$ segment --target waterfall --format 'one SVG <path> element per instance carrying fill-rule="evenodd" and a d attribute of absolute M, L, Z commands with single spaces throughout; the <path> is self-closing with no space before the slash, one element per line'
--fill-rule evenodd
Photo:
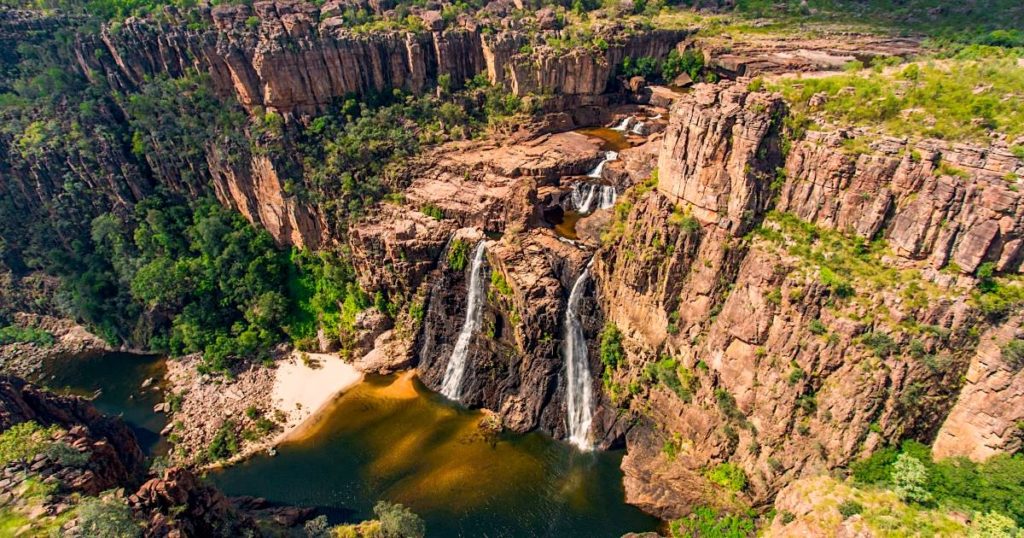
<path fill-rule="evenodd" d="M 608 185 L 601 186 L 600 195 L 599 209 L 606 209 L 614 206 L 617 197 L 617 193 L 614 186 Z"/>
<path fill-rule="evenodd" d="M 629 127 L 630 123 L 633 118 L 630 116 L 622 119 L 619 124 L 612 128 L 612 130 L 625 132 Z"/>
<path fill-rule="evenodd" d="M 571 193 L 571 201 L 576 212 L 583 214 L 588 214 L 594 209 L 605 209 L 613 206 L 616 200 L 617 194 L 614 186 L 591 183 L 578 182 L 573 185 Z M 597 207 L 593 207 L 596 199 Z"/>
<path fill-rule="evenodd" d="M 448 398 L 454 400 L 460 400 L 462 393 L 462 386 L 466 368 L 466 363 L 470 344 L 473 334 L 479 330 L 482 322 L 483 301 L 485 284 L 482 274 L 485 249 L 484 245 L 485 241 L 481 240 L 474 251 L 468 293 L 466 317 L 451 356 L 448 362 L 442 384 L 441 393 Z"/>
<path fill-rule="evenodd" d="M 571 194 L 571 200 L 575 211 L 584 214 L 588 213 L 595 197 L 597 189 L 597 185 L 578 182 L 574 184 Z"/>
<path fill-rule="evenodd" d="M 637 121 L 633 126 L 631 130 L 632 133 L 640 135 L 643 135 L 644 123 L 641 121 Z"/>
<path fill-rule="evenodd" d="M 592 418 L 592 382 L 590 373 L 587 344 L 580 321 L 578 309 L 593 258 L 573 285 L 567 305 L 564 330 L 565 334 L 563 353 L 566 364 L 566 373 L 568 424 L 569 442 L 583 450 L 589 450 L 591 446 L 589 435 Z"/>
<path fill-rule="evenodd" d="M 600 163 L 586 175 L 589 177 L 594 178 L 598 178 L 602 177 L 603 168 L 607 162 L 614 161 L 618 159 L 618 153 L 614 151 L 606 151 L 604 157 Z"/>

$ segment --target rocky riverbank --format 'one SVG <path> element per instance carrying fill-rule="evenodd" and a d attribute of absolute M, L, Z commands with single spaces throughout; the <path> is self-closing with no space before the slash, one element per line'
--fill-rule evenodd
<path fill-rule="evenodd" d="M 249 364 L 233 371 L 230 376 L 212 376 L 199 373 L 197 367 L 201 358 L 194 355 L 168 361 L 166 401 L 154 410 L 169 414 L 168 426 L 165 431 L 174 446 L 171 456 L 172 461 L 203 467 L 236 463 L 257 452 L 266 451 L 296 435 L 301 435 L 301 428 L 340 393 L 362 380 L 362 374 L 335 354 L 313 354 L 302 352 L 281 352 L 273 364 Z"/>

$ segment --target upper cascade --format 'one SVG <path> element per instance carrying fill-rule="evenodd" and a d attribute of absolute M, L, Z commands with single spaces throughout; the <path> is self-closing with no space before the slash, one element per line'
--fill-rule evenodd
<path fill-rule="evenodd" d="M 618 153 L 614 151 L 607 151 L 604 156 L 601 162 L 593 169 L 588 173 L 588 177 L 594 178 L 598 178 L 602 177 L 603 170 L 606 163 L 609 162 L 614 161 L 618 159 Z"/>
<path fill-rule="evenodd" d="M 485 241 L 481 240 L 476 247 L 471 267 L 470 283 L 468 287 L 467 310 L 466 317 L 445 371 L 441 391 L 445 397 L 457 401 L 461 399 L 470 343 L 474 334 L 480 329 L 482 318 L 485 282 L 482 277 L 485 248 Z"/>

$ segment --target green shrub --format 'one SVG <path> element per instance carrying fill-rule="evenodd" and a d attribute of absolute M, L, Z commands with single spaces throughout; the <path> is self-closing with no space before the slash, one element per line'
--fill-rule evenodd
<path fill-rule="evenodd" d="M 1014 338 L 1002 346 L 1001 350 L 1004 361 L 1013 368 L 1018 371 L 1024 368 L 1024 340 Z"/>
<path fill-rule="evenodd" d="M 607 322 L 602 332 L 600 343 L 600 358 L 605 367 L 613 370 L 616 369 L 625 362 L 625 351 L 622 345 L 622 335 L 614 323 Z"/>
<path fill-rule="evenodd" d="M 697 506 L 688 517 L 670 522 L 670 531 L 673 538 L 693 538 L 697 537 L 732 538 L 746 538 L 753 535 L 755 528 L 754 513 L 738 514 L 719 513 L 713 508 L 706 506 Z"/>
<path fill-rule="evenodd" d="M 134 538 L 142 535 L 142 527 L 134 518 L 131 510 L 125 502 L 119 499 L 111 498 L 87 498 L 77 507 L 78 523 L 83 535 L 98 538 Z"/>
<path fill-rule="evenodd" d="M 704 66 L 704 55 L 699 51 L 692 49 L 688 49 L 681 54 L 676 50 L 672 50 L 662 64 L 661 74 L 663 79 L 668 82 L 672 81 L 679 75 L 683 73 L 687 73 L 693 81 L 698 81 Z"/>
<path fill-rule="evenodd" d="M 647 56 L 636 58 L 628 56 L 623 59 L 619 72 L 625 77 L 629 78 L 635 76 L 641 76 L 649 80 L 653 78 L 653 76 L 657 71 L 657 62 L 654 58 Z"/>
<path fill-rule="evenodd" d="M 894 490 L 901 500 L 908 502 L 926 503 L 932 499 L 932 495 L 926 488 L 928 477 L 927 469 L 921 461 L 913 456 L 903 453 L 898 456 L 892 466 L 891 479 Z"/>
<path fill-rule="evenodd" d="M 887 358 L 899 349 L 893 339 L 888 334 L 873 331 L 864 335 L 861 339 L 861 343 L 870 349 L 878 358 Z"/>
<path fill-rule="evenodd" d="M 746 488 L 747 482 L 747 477 L 743 468 L 736 464 L 731 462 L 726 462 L 718 465 L 706 473 L 706 478 L 712 482 L 732 491 L 741 491 Z"/>
<path fill-rule="evenodd" d="M 381 525 L 380 529 L 384 538 L 422 538 L 426 532 L 424 520 L 401 504 L 384 501 L 379 501 L 374 507 L 374 512 Z"/>
<path fill-rule="evenodd" d="M 847 499 L 838 506 L 838 510 L 844 519 L 848 518 L 861 513 L 863 510 L 863 506 L 859 503 L 851 499 Z"/>
<path fill-rule="evenodd" d="M 449 267 L 455 271 L 461 271 L 466 267 L 469 255 L 469 251 L 470 247 L 469 243 L 461 239 L 455 239 L 449 248 L 447 259 Z"/>
<path fill-rule="evenodd" d="M 818 319 L 815 319 L 810 322 L 808 330 L 815 335 L 824 335 L 827 331 L 827 326 Z"/>
<path fill-rule="evenodd" d="M 46 347 L 50 347 L 55 343 L 55 339 L 52 333 L 38 328 L 25 328 L 12 325 L 0 328 L 0 345 L 5 345 L 15 343 L 30 343 Z"/>
<path fill-rule="evenodd" d="M 207 449 L 207 453 L 211 460 L 217 461 L 230 458 L 238 452 L 239 448 L 239 440 L 238 435 L 235 430 L 235 424 L 233 420 L 226 420 L 217 431 Z"/>
<path fill-rule="evenodd" d="M 52 438 L 61 430 L 56 425 L 45 428 L 34 422 L 29 421 L 13 425 L 0 435 L 0 467 L 15 461 L 28 461 L 44 451 L 52 442 Z"/>
<path fill-rule="evenodd" d="M 424 214 L 433 218 L 437 220 L 443 220 L 445 216 L 444 210 L 435 205 L 431 204 L 426 204 L 419 209 Z"/>

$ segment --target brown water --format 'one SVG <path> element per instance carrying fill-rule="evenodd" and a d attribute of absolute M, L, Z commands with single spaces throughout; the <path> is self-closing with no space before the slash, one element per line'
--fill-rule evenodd
<path fill-rule="evenodd" d="M 561 222 L 554 225 L 554 229 L 557 234 L 562 237 L 573 240 L 577 240 L 578 236 L 576 230 L 576 223 L 585 216 L 575 211 L 570 210 L 565 212 Z"/>
<path fill-rule="evenodd" d="M 230 495 L 256 495 L 278 503 L 315 506 L 335 523 L 371 517 L 371 507 L 379 498 L 405 504 L 426 519 L 428 536 L 555 537 L 617 537 L 627 532 L 655 530 L 659 522 L 625 503 L 619 468 L 622 453 L 582 453 L 541 433 L 489 435 L 478 425 L 485 415 L 458 407 L 425 389 L 411 374 L 394 377 L 372 376 L 339 398 L 304 435 L 281 446 L 277 457 L 259 456 L 241 464 L 210 475 L 210 479 Z"/>
<path fill-rule="evenodd" d="M 580 133 L 592 137 L 597 138 L 601 140 L 601 149 L 607 151 L 620 151 L 631 147 L 632 145 L 629 141 L 624 133 L 610 128 L 601 127 L 599 128 L 587 128 L 576 130 Z"/>

